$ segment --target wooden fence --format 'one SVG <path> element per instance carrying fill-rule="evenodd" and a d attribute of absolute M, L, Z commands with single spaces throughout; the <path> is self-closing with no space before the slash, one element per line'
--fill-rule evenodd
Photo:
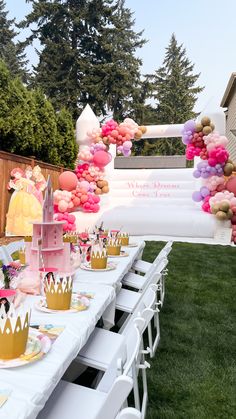
<path fill-rule="evenodd" d="M 0 237 L 4 236 L 6 221 L 6 214 L 8 209 L 9 201 L 11 196 L 11 192 L 7 190 L 7 185 L 10 179 L 10 173 L 13 168 L 18 167 L 24 170 L 29 164 L 32 168 L 36 165 L 40 166 L 45 179 L 50 175 L 52 180 L 53 190 L 58 189 L 59 186 L 58 181 L 58 175 L 65 170 L 70 170 L 61 167 L 35 160 L 34 158 L 30 158 L 9 153 L 0 151 L 0 170 L 1 200 L 0 223 Z"/>

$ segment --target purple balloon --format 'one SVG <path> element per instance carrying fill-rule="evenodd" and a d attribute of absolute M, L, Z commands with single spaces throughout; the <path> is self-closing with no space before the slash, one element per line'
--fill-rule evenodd
<path fill-rule="evenodd" d="M 193 172 L 193 176 L 196 178 L 200 178 L 201 174 L 202 173 L 198 170 L 196 170 Z"/>
<path fill-rule="evenodd" d="M 204 171 L 201 175 L 202 178 L 206 179 L 211 175 L 209 173 L 205 172 Z"/>
<path fill-rule="evenodd" d="M 184 125 L 184 129 L 187 131 L 191 131 L 191 132 L 195 131 L 196 124 L 194 120 L 190 120 L 186 121 Z"/>
<path fill-rule="evenodd" d="M 200 192 L 199 191 L 195 191 L 194 193 L 193 191 L 192 197 L 193 201 L 198 202 L 202 201 L 202 196 Z"/>
<path fill-rule="evenodd" d="M 204 198 L 209 195 L 210 195 L 210 192 L 208 188 L 204 186 L 202 188 L 201 186 L 200 192 L 203 198 Z"/>

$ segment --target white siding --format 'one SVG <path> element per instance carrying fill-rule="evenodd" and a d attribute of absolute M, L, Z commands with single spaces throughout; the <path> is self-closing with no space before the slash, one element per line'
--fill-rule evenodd
<path fill-rule="evenodd" d="M 228 147 L 227 147 L 230 154 L 230 158 L 234 161 L 236 162 L 236 137 L 231 131 L 232 129 L 236 130 L 236 90 L 235 88 L 232 94 L 230 102 L 229 101 L 226 123 L 226 137 L 228 138 L 229 142 Z"/>

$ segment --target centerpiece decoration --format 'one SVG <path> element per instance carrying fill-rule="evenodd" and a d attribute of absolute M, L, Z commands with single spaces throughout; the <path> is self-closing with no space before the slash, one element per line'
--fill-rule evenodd
<path fill-rule="evenodd" d="M 0 289 L 15 289 L 17 286 L 18 281 L 18 277 L 19 273 L 25 268 L 18 262 L 12 261 L 7 265 L 3 264 L 1 268 L 0 283 Z"/>

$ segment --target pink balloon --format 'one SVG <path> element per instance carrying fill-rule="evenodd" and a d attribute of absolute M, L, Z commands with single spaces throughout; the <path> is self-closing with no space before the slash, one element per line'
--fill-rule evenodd
<path fill-rule="evenodd" d="M 110 162 L 112 158 L 111 154 L 105 151 L 101 150 L 95 153 L 93 157 L 93 161 L 94 165 L 99 167 L 100 168 L 105 166 L 110 163 Z"/>
<path fill-rule="evenodd" d="M 64 219 L 63 214 L 59 213 L 57 214 L 56 215 L 56 220 L 58 221 L 62 221 Z"/>
<path fill-rule="evenodd" d="M 66 171 L 60 174 L 58 179 L 60 188 L 63 190 L 71 191 L 76 188 L 78 181 L 77 177 L 74 172 Z"/>
<path fill-rule="evenodd" d="M 68 217 L 68 222 L 72 224 L 74 223 L 76 219 L 74 215 L 73 214 L 69 214 Z"/>
<path fill-rule="evenodd" d="M 65 223 L 63 225 L 63 230 L 66 231 L 67 231 L 68 227 L 68 223 L 66 220 Z"/>
<path fill-rule="evenodd" d="M 226 189 L 230 192 L 234 193 L 235 197 L 236 195 L 236 176 L 235 176 L 231 178 L 227 181 L 226 185 Z"/>

